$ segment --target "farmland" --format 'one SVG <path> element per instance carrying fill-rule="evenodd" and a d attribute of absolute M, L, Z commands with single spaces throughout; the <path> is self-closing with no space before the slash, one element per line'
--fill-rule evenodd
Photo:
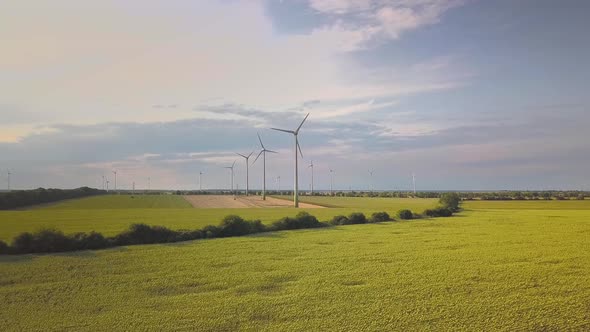
<path fill-rule="evenodd" d="M 333 227 L 322 229 L 268 233 L 243 237 L 195 241 L 171 244 L 134 246 L 63 254 L 6 256 L 0 258 L 0 329 L 5 330 L 150 330 L 175 329 L 212 331 L 249 330 L 584 330 L 590 329 L 590 202 L 537 201 L 532 202 L 465 202 L 465 211 L 452 218 L 447 218 Z M 158 224 L 183 226 L 176 216 L 184 216 L 186 222 L 198 216 L 214 217 L 211 209 L 171 208 L 147 208 L 141 209 L 95 209 L 85 214 L 102 214 L 104 220 L 145 211 L 142 216 Z M 330 210 L 332 214 L 355 210 L 395 210 L 414 204 L 434 205 L 434 201 L 420 202 L 403 199 L 375 200 L 367 198 L 320 198 L 326 202 L 349 207 L 309 210 L 315 216 Z M 6 214 L 39 213 L 48 220 L 61 213 L 83 215 L 83 210 L 56 207 L 2 213 L 2 224 L 7 221 Z M 289 208 L 231 209 L 238 214 L 265 215 L 267 220 L 297 211 Z M 78 223 L 93 222 L 89 219 L 78 219 Z M 123 226 L 130 218 L 117 221 Z M 217 209 L 222 216 L 227 210 Z"/>
<path fill-rule="evenodd" d="M 345 208 L 318 209 L 314 208 L 297 210 L 291 207 L 280 207 L 265 209 L 239 208 L 226 209 L 222 208 L 193 208 L 180 196 L 137 196 L 133 199 L 125 195 L 108 195 L 74 200 L 24 211 L 0 211 L 0 240 L 9 241 L 20 232 L 37 230 L 41 228 L 56 228 L 67 233 L 97 231 L 107 235 L 114 235 L 126 229 L 130 224 L 139 222 L 154 225 L 160 225 L 175 229 L 194 229 L 213 224 L 218 224 L 226 214 L 236 214 L 248 219 L 261 219 L 265 224 L 286 216 L 294 216 L 298 211 L 303 210 L 310 212 L 321 220 L 326 220 L 338 214 L 348 214 L 354 212 L 363 212 L 367 214 L 380 211 L 386 211 L 392 214 L 403 208 L 410 208 L 420 212 L 437 204 L 435 199 L 377 199 L 359 198 L 353 203 L 347 198 L 333 198 L 333 204 L 344 202 Z"/>

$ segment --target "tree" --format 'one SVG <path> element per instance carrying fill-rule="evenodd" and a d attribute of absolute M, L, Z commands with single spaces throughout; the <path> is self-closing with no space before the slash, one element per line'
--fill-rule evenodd
<path fill-rule="evenodd" d="M 440 198 L 439 203 L 444 207 L 456 213 L 459 209 L 460 200 L 460 196 L 456 193 L 444 193 Z"/>

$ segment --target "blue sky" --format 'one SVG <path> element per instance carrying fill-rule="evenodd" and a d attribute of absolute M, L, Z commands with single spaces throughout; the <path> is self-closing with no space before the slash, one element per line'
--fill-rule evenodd
<path fill-rule="evenodd" d="M 307 112 L 311 114 L 300 135 L 304 166 L 314 161 L 316 188 L 329 188 L 329 168 L 335 169 L 335 188 L 367 189 L 372 183 L 367 170 L 375 170 L 373 180 L 376 190 L 410 189 L 412 172 L 416 173 L 418 189 L 590 189 L 588 129 L 590 122 L 590 98 L 587 92 L 590 74 L 590 5 L 587 1 L 336 0 L 112 1 L 102 2 L 9 0 L 0 12 L 0 155 L 1 185 L 6 186 L 6 170 L 12 171 L 12 184 L 15 188 L 101 186 L 101 176 L 113 177 L 111 171 L 117 169 L 119 188 L 145 187 L 150 176 L 153 188 L 196 189 L 199 170 L 203 172 L 203 188 L 227 188 L 230 180 L 225 167 L 237 159 L 236 180 L 240 188 L 245 187 L 245 164 L 235 154 L 258 150 L 257 131 L 269 148 L 280 152 L 267 158 L 267 183 L 273 189 L 278 175 L 284 188 L 293 181 L 292 138 L 267 128 L 294 128 Z M 250 169 L 252 187 L 262 186 L 261 165 L 258 161 Z M 300 167 L 300 188 L 309 188 L 310 169 Z"/>

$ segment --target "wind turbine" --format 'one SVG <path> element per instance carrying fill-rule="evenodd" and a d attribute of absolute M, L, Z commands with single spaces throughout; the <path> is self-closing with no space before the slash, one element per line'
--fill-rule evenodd
<path fill-rule="evenodd" d="M 333 175 L 335 172 L 335 170 L 331 169 L 329 169 L 330 173 L 330 195 L 333 196 Z"/>
<path fill-rule="evenodd" d="M 8 170 L 7 173 L 7 191 L 9 191 L 10 193 L 11 189 L 10 186 L 11 174 L 10 170 Z"/>
<path fill-rule="evenodd" d="M 114 175 L 114 190 L 116 193 L 117 189 L 117 171 L 112 171 L 112 172 Z"/>
<path fill-rule="evenodd" d="M 373 176 L 374 170 L 369 170 L 368 172 L 370 175 L 370 183 L 371 191 L 372 193 L 374 189 Z"/>
<path fill-rule="evenodd" d="M 248 161 L 250 157 L 253 153 L 253 151 L 248 155 L 246 156 L 239 153 L 235 153 L 238 155 L 244 158 L 246 162 L 246 196 L 250 195 L 249 194 L 249 165 Z"/>
<path fill-rule="evenodd" d="M 311 168 L 311 194 L 313 197 L 314 185 L 314 173 L 313 169 L 314 169 L 313 161 L 311 159 L 309 167 L 307 168 Z"/>
<path fill-rule="evenodd" d="M 232 195 L 234 192 L 234 188 L 233 184 L 234 176 L 234 172 L 235 160 L 232 164 L 232 166 L 226 167 L 223 168 L 230 169 L 231 171 L 231 189 Z"/>
<path fill-rule="evenodd" d="M 266 149 L 258 133 L 257 134 L 262 149 L 255 159 L 252 164 L 254 164 L 260 156 L 262 153 L 263 157 L 263 184 L 262 199 L 266 201 L 266 152 L 274 153 L 278 153 L 277 152 L 270 150 Z"/>
<path fill-rule="evenodd" d="M 416 194 L 416 188 L 415 177 L 415 173 L 412 173 L 413 188 L 414 194 L 415 196 Z"/>
<path fill-rule="evenodd" d="M 109 189 L 109 185 L 110 181 L 107 180 L 106 183 L 106 190 L 108 193 Z"/>
<path fill-rule="evenodd" d="M 202 191 L 202 175 L 204 174 L 201 170 L 199 173 L 199 191 Z"/>
<path fill-rule="evenodd" d="M 148 192 L 151 188 L 151 178 L 149 177 L 147 178 L 148 184 Z"/>
<path fill-rule="evenodd" d="M 270 129 L 288 133 L 293 134 L 295 141 L 294 151 L 295 155 L 294 175 L 294 206 L 299 208 L 298 189 L 298 156 L 297 152 L 298 150 L 302 157 L 303 157 L 300 146 L 298 142 L 298 133 L 305 121 L 309 115 L 308 113 L 300 124 L 295 131 L 275 128 Z"/>

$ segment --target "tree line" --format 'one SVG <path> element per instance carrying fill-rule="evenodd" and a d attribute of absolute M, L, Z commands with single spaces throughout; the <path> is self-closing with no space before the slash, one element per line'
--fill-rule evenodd
<path fill-rule="evenodd" d="M 48 189 L 40 188 L 32 190 L 15 190 L 8 192 L 4 192 L 0 193 L 0 210 L 13 209 L 22 207 L 54 202 L 66 199 L 80 198 L 90 196 L 105 194 L 107 191 L 86 187 L 83 187 L 75 189 Z"/>

